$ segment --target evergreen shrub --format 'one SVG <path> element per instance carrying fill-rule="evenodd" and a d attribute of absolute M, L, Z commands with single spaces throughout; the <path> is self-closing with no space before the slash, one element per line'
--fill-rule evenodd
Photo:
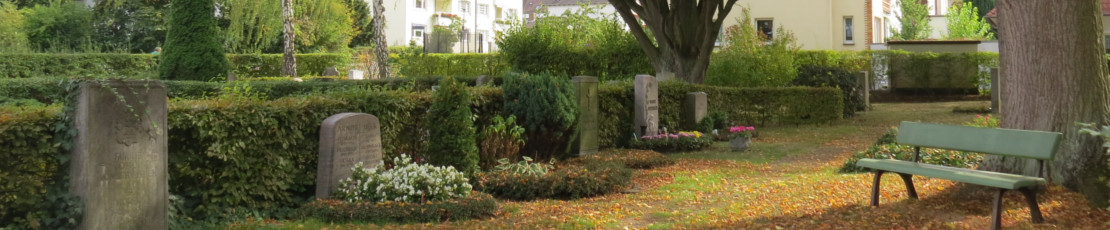
<path fill-rule="evenodd" d="M 569 77 L 546 74 L 532 74 L 510 73 L 505 78 L 502 87 L 505 99 L 504 110 L 505 114 L 516 116 L 521 126 L 525 128 L 527 136 L 524 154 L 529 155 L 541 161 L 546 160 L 566 151 L 568 141 L 575 132 L 574 130 L 578 112 L 576 93 L 574 86 Z"/>
<path fill-rule="evenodd" d="M 447 77 L 441 80 L 439 89 L 433 93 L 433 101 L 428 113 L 429 144 L 427 155 L 428 162 L 435 165 L 452 166 L 468 174 L 472 174 L 480 171 L 478 164 L 479 160 L 474 123 L 469 94 L 464 86 Z"/>
<path fill-rule="evenodd" d="M 329 222 L 374 222 L 378 223 L 391 222 L 431 222 L 461 220 L 483 218 L 493 216 L 498 210 L 497 200 L 488 194 L 473 192 L 462 198 L 439 201 L 432 201 L 416 203 L 395 202 L 389 201 L 376 203 L 363 201 L 354 203 L 338 200 L 317 200 L 306 204 L 298 210 L 301 218 L 313 218 Z"/>
<path fill-rule="evenodd" d="M 160 75 L 162 79 L 175 80 L 194 80 L 205 81 L 213 79 L 223 79 L 227 74 L 229 67 L 222 45 L 222 41 L 213 11 L 215 4 L 215 0 L 172 0 L 171 9 L 166 42 L 160 66 Z"/>

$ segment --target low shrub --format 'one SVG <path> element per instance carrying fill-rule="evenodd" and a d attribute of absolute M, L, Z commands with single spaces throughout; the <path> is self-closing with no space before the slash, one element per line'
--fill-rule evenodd
<path fill-rule="evenodd" d="M 550 198 L 573 199 L 607 194 L 616 192 L 630 183 L 633 170 L 618 162 L 606 161 L 591 161 L 581 164 L 564 164 L 555 170 L 542 175 L 519 174 L 507 171 L 496 171 L 478 175 L 480 179 L 477 189 L 499 198 L 517 200 L 531 200 L 539 198 Z"/>
<path fill-rule="evenodd" d="M 415 203 L 397 202 L 388 201 L 375 203 L 371 202 L 348 202 L 340 200 L 317 200 L 306 204 L 298 210 L 301 218 L 313 218 L 329 222 L 350 222 L 354 221 L 383 222 L 427 222 L 459 220 L 483 218 L 493 216 L 498 210 L 497 200 L 488 194 L 472 192 L 464 197 L 440 201 L 431 201 Z"/>
<path fill-rule="evenodd" d="M 552 163 L 532 163 L 533 159 L 529 157 L 524 156 L 522 161 L 512 164 L 508 158 L 503 158 L 498 160 L 498 165 L 491 171 L 498 172 L 506 172 L 519 175 L 541 176 L 547 174 L 553 167 Z"/>
<path fill-rule="evenodd" d="M 975 118 L 971 121 L 965 123 L 962 125 L 974 127 L 997 128 L 1001 127 L 1000 126 L 1000 119 L 994 119 L 989 115 L 984 116 L 977 114 Z"/>
<path fill-rule="evenodd" d="M 953 108 L 952 112 L 955 113 L 969 113 L 986 114 L 991 113 L 991 109 L 989 106 L 979 105 L 973 105 L 971 106 L 957 106 Z"/>
<path fill-rule="evenodd" d="M 517 159 L 519 155 L 520 147 L 524 145 L 523 135 L 525 130 L 521 127 L 516 125 L 516 117 L 511 115 L 507 118 L 503 118 L 499 115 L 493 118 L 490 125 L 485 128 L 482 132 L 480 144 L 480 160 L 479 164 L 483 170 L 489 170 L 496 166 L 500 159 Z"/>
<path fill-rule="evenodd" d="M 161 60 L 161 55 L 141 54 L 115 54 L 87 53 L 73 54 L 41 53 L 21 54 L 9 53 L 0 55 L 0 78 L 62 77 L 95 76 L 106 76 L 132 78 L 156 77 Z M 267 77 L 281 76 L 282 61 L 282 54 L 228 54 L 227 58 L 232 72 L 236 73 L 240 77 Z M 343 53 L 328 53 L 324 54 L 296 54 L 299 75 L 319 75 L 328 67 L 336 66 L 342 72 L 350 61 L 350 55 Z"/>
<path fill-rule="evenodd" d="M 851 72 L 843 69 L 817 66 L 804 66 L 798 69 L 798 76 L 792 81 L 792 85 L 800 86 L 821 87 L 832 87 L 840 89 L 844 100 L 843 117 L 850 117 L 854 116 L 856 111 L 861 111 L 867 108 L 862 91 L 867 89 L 859 84 L 858 79 L 861 78 L 861 74 L 857 72 Z"/>
<path fill-rule="evenodd" d="M 673 152 L 696 151 L 712 145 L 713 141 L 713 137 L 709 135 L 704 135 L 700 132 L 696 131 L 690 132 L 680 132 L 676 134 L 664 134 L 643 136 L 639 138 L 635 138 L 629 142 L 629 147 L 633 149 L 642 149 L 666 152 Z"/>
<path fill-rule="evenodd" d="M 609 161 L 618 162 L 632 169 L 650 169 L 674 164 L 675 162 L 661 153 L 649 150 L 621 149 L 606 149 L 594 155 L 582 156 L 565 161 L 564 164 L 582 164 L 593 161 Z"/>
<path fill-rule="evenodd" d="M 704 133 L 711 133 L 715 130 L 723 130 L 731 125 L 731 121 L 730 120 L 727 113 L 720 111 L 713 111 L 708 113 L 698 124 L 697 131 Z"/>
<path fill-rule="evenodd" d="M 466 196 L 472 191 L 472 187 L 464 175 L 450 166 L 445 167 L 414 163 L 409 156 L 403 154 L 398 158 L 393 159 L 394 167 L 390 169 L 380 169 L 384 167 L 365 168 L 361 162 L 351 169 L 353 173 L 351 177 L 341 181 L 335 197 L 350 202 L 359 202 L 363 201 L 378 202 L 392 201 L 397 202 L 420 203 L 431 201 L 442 201 Z"/>
<path fill-rule="evenodd" d="M 504 113 L 516 116 L 520 125 L 525 128 L 527 136 L 527 143 L 523 154 L 531 156 L 538 160 L 547 160 L 566 152 L 570 138 L 575 133 L 574 129 L 579 111 L 575 94 L 575 89 L 569 77 L 546 74 L 532 74 L 510 73 L 505 78 L 505 82 L 502 86 L 503 92 L 503 97 L 510 100 L 504 100 Z"/>

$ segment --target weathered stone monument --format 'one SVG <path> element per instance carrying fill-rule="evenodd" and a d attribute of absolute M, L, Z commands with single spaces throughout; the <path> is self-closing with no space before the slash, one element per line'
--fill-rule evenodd
<path fill-rule="evenodd" d="M 364 162 L 364 167 L 372 168 L 378 166 L 382 159 L 380 124 L 378 118 L 372 115 L 361 113 L 341 113 L 327 118 L 323 121 L 320 131 L 320 152 L 317 171 L 316 198 L 327 198 L 337 189 L 340 180 L 348 178 L 352 175 L 351 168 L 360 162 Z"/>
<path fill-rule="evenodd" d="M 687 93 L 682 116 L 684 120 L 684 126 L 685 126 L 692 130 L 696 127 L 707 114 L 707 94 L 704 92 L 691 92 Z"/>
<path fill-rule="evenodd" d="M 637 75 L 635 79 L 634 90 L 634 130 L 637 136 L 652 135 L 658 134 L 659 117 L 658 112 L 658 85 L 655 77 L 648 75 Z"/>
<path fill-rule="evenodd" d="M 237 76 L 233 71 L 229 71 L 226 79 L 227 79 L 228 82 L 232 82 L 237 81 Z"/>
<path fill-rule="evenodd" d="M 487 76 L 485 75 L 479 75 L 475 81 L 475 86 L 483 86 L 489 84 L 491 79 Z"/>
<path fill-rule="evenodd" d="M 333 66 L 331 67 L 327 67 L 324 71 L 322 75 L 323 76 L 339 76 L 339 71 L 336 69 L 338 68 Z"/>
<path fill-rule="evenodd" d="M 115 80 L 106 82 L 85 82 L 80 84 L 80 93 L 76 103 L 75 126 L 77 133 L 75 139 L 69 174 L 70 178 L 69 191 L 80 198 L 85 207 L 78 229 L 167 229 L 168 214 L 167 147 L 167 99 L 165 85 L 159 81 L 123 81 Z"/>
<path fill-rule="evenodd" d="M 1000 102 L 1001 94 L 1000 86 L 1001 84 L 999 76 L 1000 72 L 998 68 L 991 68 L 990 70 L 991 84 L 990 82 L 991 94 L 991 112 L 997 114 L 1001 114 Z"/>
<path fill-rule="evenodd" d="M 598 124 L 599 108 L 598 89 L 599 81 L 596 77 L 582 76 L 577 76 L 572 79 L 577 91 L 578 104 L 580 109 L 578 119 L 578 131 L 579 129 L 578 141 L 579 155 L 592 155 L 597 153 L 599 148 L 599 128 Z"/>
<path fill-rule="evenodd" d="M 364 73 L 364 71 L 356 69 L 351 69 L 349 70 L 348 79 L 351 80 L 364 80 L 366 79 Z"/>
<path fill-rule="evenodd" d="M 674 72 L 666 71 L 668 72 L 663 72 L 657 73 L 657 81 L 667 81 L 674 80 L 676 79 L 675 74 Z"/>

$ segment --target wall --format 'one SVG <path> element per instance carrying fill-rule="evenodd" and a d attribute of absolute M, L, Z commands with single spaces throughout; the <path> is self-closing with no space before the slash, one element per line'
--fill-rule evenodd
<path fill-rule="evenodd" d="M 559 16 L 563 15 L 567 11 L 573 12 L 581 10 L 581 6 L 577 5 L 561 5 L 547 6 L 548 12 L 546 16 Z M 595 4 L 595 7 L 599 7 L 597 14 L 591 14 L 591 17 L 598 18 L 602 16 L 612 15 L 616 15 L 616 11 L 614 7 L 610 4 Z"/>
<path fill-rule="evenodd" d="M 781 0 L 777 1 L 755 0 L 740 0 L 729 15 L 724 24 L 725 28 L 738 24 L 737 19 L 743 16 L 741 7 L 749 8 L 753 22 L 757 19 L 773 19 L 774 29 L 783 28 L 789 30 L 793 33 L 802 49 L 811 50 L 867 50 L 867 45 L 865 12 L 868 8 L 864 0 Z M 851 16 L 853 20 L 853 26 L 854 44 L 844 44 L 844 16 Z"/>
<path fill-rule="evenodd" d="M 485 53 L 496 51 L 495 37 L 498 31 L 503 31 L 509 27 L 497 23 L 498 20 L 507 20 L 511 17 L 522 19 L 522 1 L 488 0 L 468 0 L 469 9 L 465 13 L 460 10 L 464 0 L 450 0 L 447 6 L 436 6 L 436 0 L 424 0 L 425 8 L 416 8 L 416 0 L 387 0 L 384 4 L 386 11 L 386 38 L 389 46 L 406 46 L 414 40 L 412 26 L 417 23 L 425 26 L 425 33 L 431 32 L 434 21 L 432 16 L 437 14 L 437 8 L 446 9 L 446 13 L 456 14 L 465 21 L 463 28 L 471 34 L 465 43 L 461 40 L 455 46 L 455 53 L 471 53 L 481 51 Z M 478 14 L 479 7 L 482 3 L 488 5 L 486 14 Z M 478 44 L 476 32 L 484 33 L 482 44 Z M 504 9 L 502 19 L 496 17 L 498 7 Z M 508 9 L 515 9 L 515 16 L 508 15 Z M 423 45 L 423 41 L 417 41 L 417 45 Z M 372 5 L 373 0 L 365 0 Z"/>

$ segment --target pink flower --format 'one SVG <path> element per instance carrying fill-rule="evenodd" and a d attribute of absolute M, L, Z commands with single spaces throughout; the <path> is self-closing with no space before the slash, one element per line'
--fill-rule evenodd
<path fill-rule="evenodd" d="M 675 134 L 670 134 L 670 137 L 675 139 L 679 138 L 679 136 Z"/>
<path fill-rule="evenodd" d="M 645 139 L 652 139 L 652 137 L 650 136 L 643 136 L 640 138 Z"/>

